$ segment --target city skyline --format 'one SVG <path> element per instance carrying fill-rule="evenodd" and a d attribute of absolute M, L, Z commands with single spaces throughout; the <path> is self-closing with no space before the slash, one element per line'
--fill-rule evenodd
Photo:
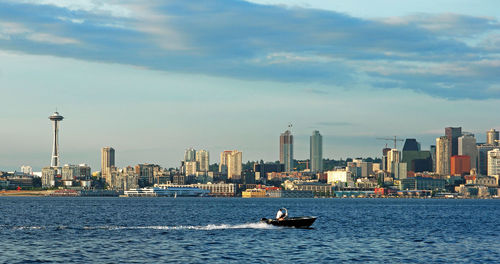
<path fill-rule="evenodd" d="M 47 115 L 57 107 L 65 118 L 60 130 L 61 164 L 89 163 L 93 169 L 99 168 L 99 151 L 104 146 L 113 146 L 117 151 L 117 167 L 148 162 L 177 168 L 184 150 L 190 146 L 217 154 L 227 149 L 238 149 L 244 153 L 244 160 L 279 160 L 277 136 L 291 122 L 294 126 L 294 157 L 301 160 L 309 157 L 309 138 L 311 131 L 319 130 L 323 137 L 323 158 L 380 157 L 384 144 L 374 138 L 397 136 L 403 138 L 416 138 L 426 150 L 442 132 L 443 127 L 463 127 L 464 131 L 474 133 L 478 142 L 485 142 L 485 132 L 492 128 L 500 130 L 500 122 L 489 116 L 496 112 L 500 97 L 497 74 L 500 70 L 498 35 L 500 9 L 496 1 L 462 1 L 458 4 L 447 1 L 408 3 L 386 0 L 353 2 L 297 1 L 205 1 L 192 6 L 183 0 L 164 3 L 81 1 L 16 1 L 0 0 L 0 89 L 4 104 L 0 134 L 0 169 L 17 171 L 21 165 L 30 165 L 38 171 L 47 164 L 47 151 L 52 145 Z"/>

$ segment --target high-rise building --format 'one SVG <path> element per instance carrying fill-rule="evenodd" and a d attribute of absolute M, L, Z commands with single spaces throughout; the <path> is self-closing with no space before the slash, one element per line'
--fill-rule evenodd
<path fill-rule="evenodd" d="M 462 128 L 460 127 L 446 127 L 445 130 L 445 135 L 448 139 L 450 148 L 450 159 L 451 157 L 451 156 L 458 155 L 458 139 L 461 135 L 462 137 Z"/>
<path fill-rule="evenodd" d="M 196 152 L 196 161 L 198 164 L 198 168 L 200 172 L 208 172 L 209 170 L 209 152 L 205 150 L 200 150 Z"/>
<path fill-rule="evenodd" d="M 383 148 L 382 153 L 383 153 L 382 162 L 382 170 L 387 171 L 391 170 L 388 168 L 390 167 L 388 163 L 388 154 L 391 149 L 386 147 L 387 148 Z"/>
<path fill-rule="evenodd" d="M 320 131 L 313 131 L 312 137 L 311 135 L 310 138 L 310 157 L 311 167 L 310 167 L 312 172 L 322 172 L 323 170 L 323 166 L 322 145 L 322 135 L 318 132 Z"/>
<path fill-rule="evenodd" d="M 112 167 L 115 167 L 115 152 L 114 148 L 110 147 L 103 147 L 101 151 L 101 177 L 105 179 L 108 179 L 110 175 L 110 171 Z"/>
<path fill-rule="evenodd" d="M 405 141 L 403 149 L 403 153 L 405 151 L 420 151 L 421 149 L 420 143 L 417 142 L 416 139 L 411 138 L 407 138 Z"/>
<path fill-rule="evenodd" d="M 477 143 L 476 145 L 476 140 L 473 134 L 469 133 L 465 133 L 460 137 L 458 139 L 458 155 L 464 156 L 469 156 L 470 158 L 470 169 L 477 169 L 478 154 Z"/>
<path fill-rule="evenodd" d="M 417 139 L 406 139 L 405 142 L 402 153 L 402 158 L 400 162 L 407 163 L 407 167 L 408 171 L 419 172 L 432 171 L 432 157 L 430 151 L 422 151 L 420 143 L 415 140 Z"/>
<path fill-rule="evenodd" d="M 225 151 L 221 153 L 221 158 L 219 168 L 219 172 L 223 173 L 227 172 L 227 179 L 235 181 L 237 181 L 241 180 L 242 166 L 242 152 L 235 150 L 231 151 Z"/>
<path fill-rule="evenodd" d="M 59 135 L 58 136 L 59 125 L 58 123 L 63 120 L 63 116 L 59 115 L 59 113 L 58 112 L 54 112 L 49 118 L 53 123 L 53 145 L 51 161 L 51 167 L 58 167 L 60 166 L 59 147 L 58 141 Z"/>
<path fill-rule="evenodd" d="M 198 170 L 198 163 L 195 161 L 189 161 L 184 163 L 185 165 L 185 175 L 188 176 L 196 175 L 196 173 Z"/>
<path fill-rule="evenodd" d="M 435 145 L 431 145 L 430 147 L 430 151 L 432 162 L 432 171 L 436 172 L 436 147 Z"/>
<path fill-rule="evenodd" d="M 442 175 L 449 175 L 450 171 L 450 145 L 451 143 L 447 136 L 441 136 L 443 137 L 436 138 L 436 173 Z"/>
<path fill-rule="evenodd" d="M 451 175 L 464 175 L 469 174 L 470 170 L 471 170 L 470 163 L 470 157 L 466 155 L 456 155 L 451 157 L 450 172 Z"/>
<path fill-rule="evenodd" d="M 499 132 L 492 128 L 491 130 L 487 131 L 487 144 L 492 145 L 498 146 L 499 144 L 499 142 L 497 142 L 499 139 Z"/>
<path fill-rule="evenodd" d="M 492 150 L 496 148 L 496 146 L 487 144 L 482 144 L 477 146 L 478 154 L 478 160 L 477 165 L 478 163 L 477 172 L 478 174 L 483 176 L 488 175 L 488 151 Z"/>
<path fill-rule="evenodd" d="M 284 164 L 286 172 L 290 172 L 294 166 L 293 161 L 293 136 L 289 130 L 286 130 L 285 132 L 280 135 L 280 163 Z"/>
<path fill-rule="evenodd" d="M 487 152 L 488 162 L 488 166 L 487 175 L 489 176 L 493 176 L 500 175 L 500 149 L 494 149 Z"/>
<path fill-rule="evenodd" d="M 387 154 L 387 171 L 391 173 L 393 170 L 394 166 L 400 163 L 400 151 L 396 149 L 391 149 Z"/>
<path fill-rule="evenodd" d="M 190 149 L 186 149 L 184 157 L 184 160 L 185 162 L 196 161 L 196 150 L 192 148 L 188 148 Z"/>

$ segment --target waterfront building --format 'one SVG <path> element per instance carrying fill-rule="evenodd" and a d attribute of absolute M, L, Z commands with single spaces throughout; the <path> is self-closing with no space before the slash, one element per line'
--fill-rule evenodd
<path fill-rule="evenodd" d="M 209 171 L 209 152 L 205 150 L 200 150 L 196 152 L 196 161 L 198 164 L 198 170 L 201 172 L 205 172 L 205 173 Z"/>
<path fill-rule="evenodd" d="M 471 169 L 470 164 L 470 157 L 466 155 L 456 155 L 451 157 L 450 168 L 450 174 L 453 175 L 464 175 L 469 174 Z"/>
<path fill-rule="evenodd" d="M 234 197 L 236 194 L 237 188 L 236 184 L 232 183 L 215 183 L 199 184 L 201 183 L 196 184 L 184 185 L 177 184 L 173 183 L 175 184 L 165 184 L 155 185 L 161 188 L 184 187 L 190 187 L 202 189 L 210 191 L 208 194 L 209 196 L 218 197 Z"/>
<path fill-rule="evenodd" d="M 450 171 L 450 143 L 451 141 L 445 136 L 441 136 L 443 137 L 436 138 L 436 173 L 440 175 L 449 175 Z M 457 143 L 458 145 L 458 140 Z"/>
<path fill-rule="evenodd" d="M 293 161 L 293 135 L 292 135 L 290 130 L 286 130 L 285 132 L 280 135 L 280 163 L 284 164 L 286 172 L 290 172 L 294 166 Z"/>
<path fill-rule="evenodd" d="M 196 150 L 194 148 L 190 148 L 185 150 L 184 160 L 185 162 L 196 161 Z"/>
<path fill-rule="evenodd" d="M 323 170 L 322 142 L 322 135 L 318 132 L 320 131 L 313 131 L 312 137 L 311 135 L 310 138 L 310 157 L 311 167 L 310 165 L 311 172 L 322 172 Z"/>
<path fill-rule="evenodd" d="M 491 145 L 493 145 L 498 146 L 499 144 L 498 139 L 499 141 L 499 132 L 492 128 L 491 130 L 487 131 L 487 135 L 486 136 L 487 140 L 486 144 Z"/>
<path fill-rule="evenodd" d="M 462 128 L 460 127 L 446 127 L 445 130 L 445 135 L 447 138 L 449 142 L 449 149 L 450 155 L 448 159 L 452 158 L 451 157 L 451 156 L 458 155 L 458 138 L 463 135 L 462 134 Z"/>
<path fill-rule="evenodd" d="M 443 179 L 438 179 L 419 177 L 414 177 L 412 178 L 402 179 L 400 182 L 400 189 L 403 190 L 444 190 L 445 188 L 446 181 Z"/>
<path fill-rule="evenodd" d="M 500 149 L 496 148 L 487 152 L 487 158 L 488 156 L 487 163 L 487 175 L 489 176 L 500 175 Z"/>
<path fill-rule="evenodd" d="M 54 112 L 49 118 L 53 123 L 53 143 L 52 150 L 51 163 L 51 167 L 59 167 L 60 162 L 59 151 L 59 145 L 58 141 L 59 137 L 59 122 L 63 121 L 63 116 L 59 115 L 59 113 L 58 112 Z"/>
<path fill-rule="evenodd" d="M 460 137 L 458 139 L 458 155 L 465 156 L 469 156 L 470 158 L 470 168 L 473 169 L 477 169 L 478 155 L 478 150 L 476 140 L 474 136 L 474 134 L 469 133 L 465 133 Z"/>
<path fill-rule="evenodd" d="M 484 176 L 488 175 L 488 151 L 495 149 L 497 147 L 493 145 L 483 144 L 477 146 L 478 154 L 478 166 L 477 171 L 479 175 L 483 175 Z"/>
<path fill-rule="evenodd" d="M 110 147 L 103 147 L 101 151 L 101 177 L 105 179 L 107 181 L 110 176 L 110 172 L 113 167 L 115 167 L 115 152 L 114 148 Z"/>

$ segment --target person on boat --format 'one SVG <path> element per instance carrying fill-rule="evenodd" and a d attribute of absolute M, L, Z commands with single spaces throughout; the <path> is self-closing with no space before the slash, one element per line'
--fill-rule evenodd
<path fill-rule="evenodd" d="M 282 208 L 277 212 L 276 219 L 279 220 L 284 220 L 288 215 L 287 209 L 283 208 Z"/>

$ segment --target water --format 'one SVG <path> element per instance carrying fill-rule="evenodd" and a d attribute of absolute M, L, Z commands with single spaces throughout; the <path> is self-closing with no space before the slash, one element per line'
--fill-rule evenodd
<path fill-rule="evenodd" d="M 306 263 L 353 263 L 473 263 L 498 262 L 500 258 L 500 200 L 449 200 L 377 199 L 249 199 L 225 198 L 89 198 L 1 197 L 0 202 L 0 263 L 162 263 L 166 262 L 183 263 Z M 291 216 L 308 215 L 319 216 L 312 229 L 296 229 L 273 227 L 258 222 L 261 217 L 273 217 L 280 207 L 287 207 Z"/>

